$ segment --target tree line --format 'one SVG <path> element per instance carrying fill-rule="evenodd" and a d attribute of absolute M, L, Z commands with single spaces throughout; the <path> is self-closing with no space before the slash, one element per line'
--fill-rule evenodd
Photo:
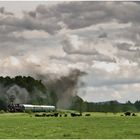
<path fill-rule="evenodd" d="M 115 113 L 120 112 L 124 112 L 128 111 L 135 112 L 139 112 L 140 110 L 140 100 L 139 100 L 134 103 L 130 103 L 132 102 L 128 101 L 125 103 L 119 103 L 119 102 L 115 100 L 114 101 L 100 102 L 96 102 L 98 103 L 83 101 L 79 96 L 75 96 L 77 97 L 74 97 L 71 105 L 69 109 L 76 110 L 80 112 L 80 113 L 83 112 L 106 112 L 104 113 L 111 112 Z"/>
<path fill-rule="evenodd" d="M 30 76 L 17 76 L 12 78 L 8 76 L 6 77 L 2 77 L 1 75 L 0 80 L 0 110 L 5 110 L 7 109 L 7 105 L 9 102 L 5 97 L 7 90 L 14 85 L 18 85 L 19 87 L 24 88 L 28 91 L 30 99 L 25 103 L 34 104 L 44 104 L 53 105 L 56 107 L 57 107 L 58 97 L 56 96 L 58 96 L 55 92 L 55 91 L 49 89 L 43 84 L 41 80 L 37 80 Z M 70 109 L 79 111 L 80 113 L 84 111 L 89 112 L 114 112 L 112 113 L 130 111 L 135 112 L 139 112 L 140 110 L 140 100 L 138 100 L 134 103 L 132 103 L 129 101 L 128 101 L 125 103 L 120 103 L 117 101 L 98 102 L 98 103 L 84 101 L 83 99 L 78 96 L 75 96 L 71 98 L 71 106 L 68 108 L 65 109 Z"/>

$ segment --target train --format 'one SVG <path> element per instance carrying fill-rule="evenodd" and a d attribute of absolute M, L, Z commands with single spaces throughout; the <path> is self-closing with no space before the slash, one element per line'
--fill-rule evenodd
<path fill-rule="evenodd" d="M 36 112 L 51 112 L 55 111 L 55 106 L 47 105 L 38 105 L 24 104 L 11 104 L 9 105 L 8 106 L 8 111 L 11 112 L 25 112 L 29 111 Z"/>

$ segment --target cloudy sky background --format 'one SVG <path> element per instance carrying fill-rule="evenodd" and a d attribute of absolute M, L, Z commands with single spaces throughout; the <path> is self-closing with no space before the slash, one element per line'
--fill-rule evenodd
<path fill-rule="evenodd" d="M 34 76 L 38 73 L 44 74 L 54 74 L 58 76 L 66 75 L 73 69 L 78 69 L 87 73 L 87 75 L 83 76 L 79 81 L 83 86 L 79 88 L 78 93 L 84 100 L 97 102 L 100 101 L 117 100 L 120 102 L 125 102 L 129 100 L 133 102 L 140 99 L 140 23 L 140 2 L 48 2 L 41 2 L 0 2 L 0 75 L 4 76 L 29 75 Z"/>

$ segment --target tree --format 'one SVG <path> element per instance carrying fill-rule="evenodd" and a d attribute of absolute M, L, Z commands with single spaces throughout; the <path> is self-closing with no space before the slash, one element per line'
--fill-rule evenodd
<path fill-rule="evenodd" d="M 119 105 L 117 101 L 110 101 L 110 106 L 111 112 L 115 113 L 118 112 L 119 112 Z"/>
<path fill-rule="evenodd" d="M 137 110 L 134 104 L 129 101 L 127 101 L 123 106 L 123 111 L 131 111 L 136 112 Z"/>

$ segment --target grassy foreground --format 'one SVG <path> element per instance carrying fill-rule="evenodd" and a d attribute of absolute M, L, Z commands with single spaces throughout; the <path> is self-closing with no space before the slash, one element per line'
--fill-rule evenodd
<path fill-rule="evenodd" d="M 69 138 L 70 139 L 75 138 L 75 139 L 79 138 L 88 139 L 93 138 L 91 139 L 96 139 L 96 138 L 100 139 L 107 138 L 105 139 L 113 138 L 111 139 L 118 138 L 123 138 L 127 139 L 130 138 L 134 139 L 135 138 L 139 139 L 140 137 L 140 118 L 139 116 L 133 117 L 126 117 L 118 115 L 99 113 L 93 113 L 92 116 L 88 117 L 83 116 L 81 117 L 55 117 L 36 117 L 25 114 L 20 113 L 16 114 L 10 114 L 6 113 L 4 114 L 0 114 L 0 139 L 8 138 L 13 139 L 18 139 L 22 138 L 27 139 L 25 138 L 32 139 L 40 139 L 55 138 L 59 139 L 63 138 L 65 139 Z"/>

